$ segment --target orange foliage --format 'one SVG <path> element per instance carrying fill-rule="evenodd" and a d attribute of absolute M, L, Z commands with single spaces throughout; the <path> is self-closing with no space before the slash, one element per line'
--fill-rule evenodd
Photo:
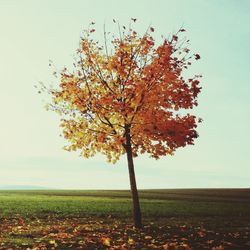
<path fill-rule="evenodd" d="M 50 107 L 64 115 L 61 124 L 64 136 L 70 143 L 64 149 L 71 150 L 80 150 L 82 155 L 86 157 L 94 156 L 98 152 L 104 153 L 109 161 L 116 162 L 126 151 L 125 125 L 129 129 L 134 157 L 139 153 L 147 153 L 155 158 L 172 153 L 179 147 L 194 143 L 194 139 L 198 136 L 196 131 L 197 123 L 195 116 L 178 112 L 184 109 L 191 109 L 197 105 L 197 96 L 200 91 L 199 82 L 200 75 L 186 80 L 183 76 L 183 71 L 191 65 L 191 61 L 201 59 L 198 54 L 190 55 L 190 51 L 187 47 L 189 41 L 183 41 L 179 37 L 185 30 L 181 29 L 169 39 L 165 39 L 158 46 L 152 36 L 153 26 L 142 36 L 130 28 L 118 38 L 114 38 L 109 46 L 105 31 L 105 45 L 100 47 L 99 42 L 92 39 L 94 23 L 91 23 L 91 28 L 85 32 L 85 36 L 81 38 L 80 47 L 77 51 L 77 60 L 72 73 L 65 69 L 61 73 L 59 88 L 50 90 L 53 98 L 53 102 Z"/>

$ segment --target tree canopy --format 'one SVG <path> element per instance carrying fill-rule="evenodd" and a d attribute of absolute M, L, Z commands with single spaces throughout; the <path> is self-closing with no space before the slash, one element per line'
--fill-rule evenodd
<path fill-rule="evenodd" d="M 191 53 L 189 48 L 189 42 L 182 34 L 186 31 L 182 28 L 169 38 L 164 39 L 158 45 L 153 37 L 154 28 L 150 27 L 141 37 L 133 28 L 122 27 L 122 32 L 108 44 L 107 33 L 104 29 L 104 44 L 100 46 L 99 41 L 95 41 L 92 36 L 95 31 L 93 22 L 80 40 L 80 45 L 77 51 L 77 58 L 72 71 L 65 68 L 60 73 L 60 82 L 58 87 L 49 90 L 53 100 L 49 107 L 63 115 L 61 122 L 64 137 L 68 140 L 69 144 L 65 146 L 65 150 L 80 150 L 80 154 L 85 157 L 94 156 L 98 151 L 106 156 L 109 161 L 115 163 L 121 155 L 126 153 L 126 131 L 129 132 L 133 157 L 145 153 L 157 159 L 168 154 L 173 154 L 176 149 L 194 143 L 194 139 L 198 136 L 196 129 L 197 123 L 202 120 L 188 113 L 183 114 L 182 110 L 191 109 L 197 105 L 197 96 L 201 89 L 199 85 L 199 75 L 186 79 L 182 76 L 184 71 L 191 65 L 192 61 L 200 59 L 200 55 Z"/>

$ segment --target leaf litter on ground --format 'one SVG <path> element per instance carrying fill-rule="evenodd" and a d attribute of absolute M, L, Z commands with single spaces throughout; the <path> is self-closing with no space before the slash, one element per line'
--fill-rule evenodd
<path fill-rule="evenodd" d="M 207 249 L 217 250 L 228 249 L 250 249 L 249 234 L 249 223 L 239 231 L 225 230 L 218 228 L 207 228 L 204 222 L 199 223 L 199 225 L 192 223 L 180 224 L 177 220 L 175 224 L 173 217 L 170 221 L 166 218 L 162 221 L 153 222 L 149 220 L 145 221 L 143 229 L 135 229 L 132 222 L 124 219 L 108 218 L 58 218 L 56 217 L 25 219 L 21 217 L 16 218 L 1 219 L 0 230 L 0 250 L 7 250 L 23 249 L 28 250 L 65 249 L 119 249 L 123 250 L 130 249 L 153 249 L 174 250 Z"/>

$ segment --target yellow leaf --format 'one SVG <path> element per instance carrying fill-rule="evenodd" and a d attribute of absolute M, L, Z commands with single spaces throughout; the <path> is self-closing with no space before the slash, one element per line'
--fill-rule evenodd
<path fill-rule="evenodd" d="M 108 246 L 112 245 L 110 243 L 110 241 L 111 239 L 107 237 L 103 237 L 102 240 L 103 245 Z"/>
<path fill-rule="evenodd" d="M 49 244 L 54 245 L 54 247 L 57 247 L 58 245 L 55 240 L 51 240 L 50 239 Z"/>
<path fill-rule="evenodd" d="M 129 237 L 128 242 L 130 245 L 135 244 L 135 242 L 131 237 L 130 239 Z"/>

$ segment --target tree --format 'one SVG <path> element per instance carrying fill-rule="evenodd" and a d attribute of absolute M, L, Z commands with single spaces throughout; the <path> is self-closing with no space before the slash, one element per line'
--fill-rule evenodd
<path fill-rule="evenodd" d="M 177 112 L 186 109 L 191 109 L 197 105 L 197 96 L 200 91 L 199 82 L 200 75 L 187 79 L 182 76 L 183 72 L 191 64 L 191 60 L 200 58 L 199 54 L 191 54 L 188 48 L 188 42 L 185 38 L 179 41 L 179 35 L 186 30 L 182 29 L 168 39 L 164 39 L 157 47 L 152 36 L 154 28 L 150 27 L 142 37 L 130 26 L 128 30 L 123 25 L 121 33 L 119 23 L 119 38 L 113 37 L 111 43 L 107 44 L 107 34 L 104 28 L 104 46 L 99 45 L 99 42 L 91 38 L 95 31 L 93 27 L 94 23 L 91 23 L 89 28 L 80 39 L 80 45 L 77 51 L 77 58 L 72 71 L 65 68 L 60 73 L 60 82 L 58 87 L 47 89 L 52 96 L 52 102 L 48 107 L 62 115 L 61 124 L 64 136 L 70 143 L 64 148 L 69 151 L 80 150 L 81 155 L 88 158 L 99 152 L 106 155 L 108 161 L 115 163 L 125 153 L 127 157 L 131 191 L 133 200 L 133 213 L 135 227 L 140 228 L 142 225 L 140 208 L 135 176 L 133 158 L 140 154 L 146 153 L 157 159 L 162 156 L 172 155 L 177 148 L 192 144 L 198 135 L 196 130 L 198 119 L 193 115 Z"/>

